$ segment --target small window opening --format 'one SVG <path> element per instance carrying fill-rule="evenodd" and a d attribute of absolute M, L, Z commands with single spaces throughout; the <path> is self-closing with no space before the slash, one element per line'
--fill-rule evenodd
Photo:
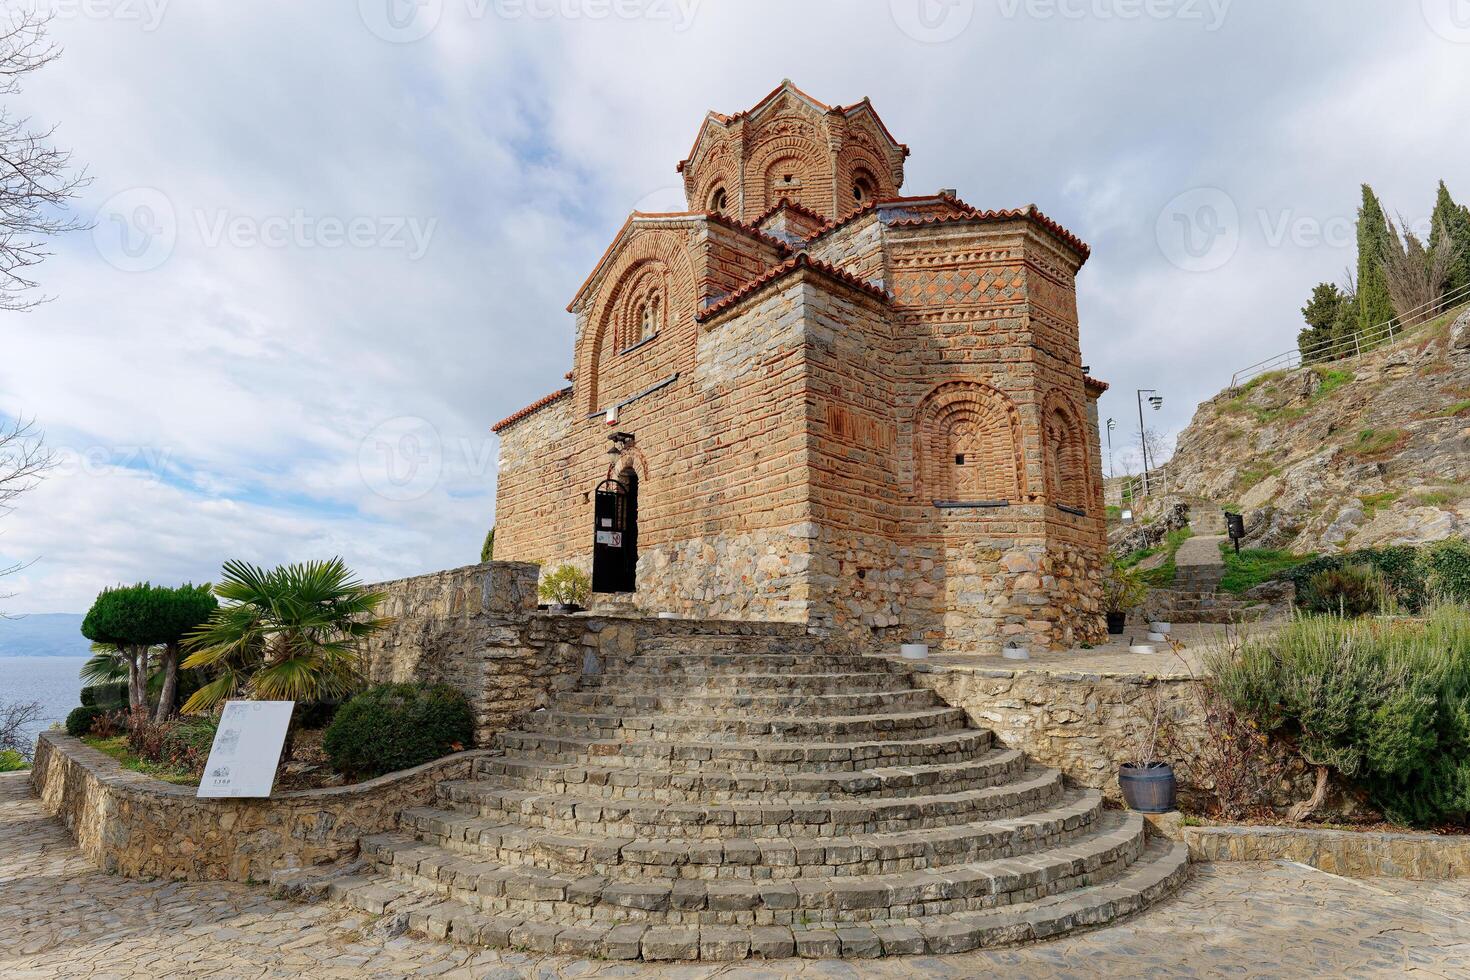
<path fill-rule="evenodd" d="M 965 465 L 966 458 L 964 454 L 955 454 L 955 464 L 960 466 Z"/>
<path fill-rule="evenodd" d="M 728 206 L 728 196 L 726 190 L 722 187 L 715 189 L 711 199 L 710 207 L 713 212 L 724 214 Z"/>

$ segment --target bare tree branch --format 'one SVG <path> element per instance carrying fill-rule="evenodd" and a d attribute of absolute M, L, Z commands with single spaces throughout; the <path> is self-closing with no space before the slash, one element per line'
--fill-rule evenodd
<path fill-rule="evenodd" d="M 33 488 L 56 463 L 55 455 L 45 445 L 42 433 L 35 427 L 34 420 L 18 416 L 10 420 L 0 416 L 0 517 L 4 517 L 14 509 L 13 500 Z M 19 572 L 29 565 L 30 561 L 20 561 L 0 568 L 0 578 Z M 12 598 L 10 594 L 0 594 L 0 599 Z"/>
<path fill-rule="evenodd" d="M 8 101 L 21 92 L 24 77 L 59 58 L 62 49 L 48 39 L 47 29 L 51 16 L 23 10 L 0 16 L 0 310 L 19 311 L 31 309 L 49 298 L 32 292 L 39 287 L 31 270 L 50 255 L 45 243 L 55 235 L 87 228 L 88 224 L 68 214 L 71 201 L 89 181 L 84 171 L 71 174 L 71 154 L 52 145 L 55 128 L 35 129 L 28 117 L 14 115 Z"/>
<path fill-rule="evenodd" d="M 8 750 L 17 752 L 28 761 L 33 761 L 33 734 L 28 731 L 41 716 L 43 706 L 38 702 L 0 702 L 0 752 Z"/>
<path fill-rule="evenodd" d="M 1441 240 L 1427 248 L 1413 233 L 1400 214 L 1398 229 L 1390 223 L 1391 234 L 1383 249 L 1383 266 L 1391 302 L 1400 317 L 1406 319 L 1427 314 L 1441 298 L 1443 288 L 1457 262 L 1458 250 L 1446 234 L 1441 230 Z"/>

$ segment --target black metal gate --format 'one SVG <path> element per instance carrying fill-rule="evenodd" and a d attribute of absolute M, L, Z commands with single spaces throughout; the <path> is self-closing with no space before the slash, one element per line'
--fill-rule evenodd
<path fill-rule="evenodd" d="M 630 470 L 626 474 L 626 483 L 610 479 L 603 482 L 595 492 L 595 533 L 593 559 L 593 591 L 599 593 L 628 593 L 636 591 L 637 541 L 637 475 Z"/>

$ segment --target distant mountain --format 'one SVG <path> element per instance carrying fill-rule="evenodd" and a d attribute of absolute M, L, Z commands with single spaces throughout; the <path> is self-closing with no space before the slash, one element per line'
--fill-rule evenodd
<path fill-rule="evenodd" d="M 10 618 L 0 618 L 0 657 L 90 656 L 90 643 L 79 631 L 84 616 L 78 614 L 32 614 Z"/>

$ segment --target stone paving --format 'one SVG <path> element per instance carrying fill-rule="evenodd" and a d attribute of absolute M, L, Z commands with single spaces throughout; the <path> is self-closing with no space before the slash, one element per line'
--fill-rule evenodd
<path fill-rule="evenodd" d="M 1123 923 L 1028 947 L 942 957 L 893 958 L 868 962 L 804 960 L 701 966 L 619 964 L 468 948 L 376 932 L 371 919 L 322 905 L 305 906 L 268 898 L 263 889 L 237 884 L 141 882 L 98 873 L 83 859 L 59 824 L 46 817 L 29 793 L 26 773 L 0 775 L 0 976 L 8 980 L 61 977 L 117 978 L 420 977 L 570 980 L 575 977 L 742 978 L 970 977 L 1001 974 L 1026 978 L 1105 977 L 1470 977 L 1470 882 L 1419 883 L 1384 879 L 1352 881 L 1287 863 L 1202 865 L 1176 898 Z"/>

